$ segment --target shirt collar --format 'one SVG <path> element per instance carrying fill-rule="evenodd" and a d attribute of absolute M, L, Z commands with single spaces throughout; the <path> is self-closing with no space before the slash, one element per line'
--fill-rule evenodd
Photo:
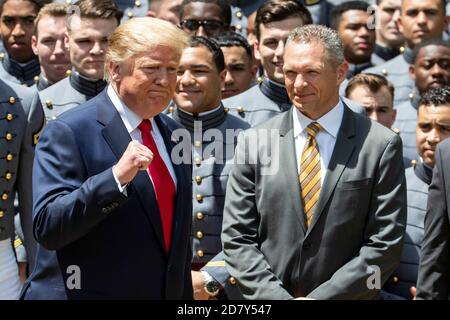
<path fill-rule="evenodd" d="M 112 102 L 114 106 L 117 110 L 124 123 L 128 133 L 130 133 L 137 129 L 143 119 L 141 118 L 129 108 L 125 104 L 115 91 L 113 87 L 109 84 L 107 89 L 107 93 Z M 152 128 L 154 128 L 154 122 L 153 118 L 149 120 L 152 122 Z"/>
<path fill-rule="evenodd" d="M 344 107 L 342 102 L 340 98 L 338 104 L 334 107 L 327 113 L 320 118 L 316 120 L 312 120 L 307 117 L 303 114 L 294 106 L 293 118 L 293 122 L 294 138 L 303 133 L 307 126 L 314 121 L 319 123 L 324 130 L 336 139 L 343 117 Z"/>

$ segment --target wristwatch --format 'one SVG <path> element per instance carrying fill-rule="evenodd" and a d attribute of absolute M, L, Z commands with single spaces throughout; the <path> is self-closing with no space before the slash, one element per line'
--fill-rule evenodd
<path fill-rule="evenodd" d="M 213 297 L 217 296 L 222 288 L 222 287 L 219 282 L 218 282 L 210 275 L 207 272 L 203 271 L 202 272 L 205 280 L 204 283 L 204 289 L 207 294 L 212 297 Z"/>

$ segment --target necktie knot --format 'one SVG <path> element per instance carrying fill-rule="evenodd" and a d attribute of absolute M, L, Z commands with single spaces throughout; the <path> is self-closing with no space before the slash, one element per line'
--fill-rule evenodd
<path fill-rule="evenodd" d="M 139 125 L 138 127 L 141 131 L 143 133 L 149 133 L 151 130 L 152 125 L 151 124 L 150 120 L 146 119 L 144 119 Z"/>
<path fill-rule="evenodd" d="M 318 133 L 322 128 L 320 124 L 317 122 L 312 122 L 312 123 L 308 125 L 306 129 L 309 136 L 312 136 L 310 137 L 315 138 Z"/>

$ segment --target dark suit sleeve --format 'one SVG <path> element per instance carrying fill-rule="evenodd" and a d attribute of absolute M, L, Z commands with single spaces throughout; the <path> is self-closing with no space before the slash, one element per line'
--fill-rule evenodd
<path fill-rule="evenodd" d="M 307 297 L 317 299 L 372 299 L 376 297 L 380 289 L 398 265 L 403 244 L 403 239 L 406 223 L 406 185 L 402 155 L 402 144 L 400 138 L 396 135 L 390 140 L 380 158 L 377 170 L 373 175 L 374 182 L 371 201 L 361 248 L 358 254 L 336 271 L 330 279 L 311 292 Z M 376 288 L 377 281 L 371 281 L 372 270 L 379 271 L 374 275 L 379 278 L 380 288 Z M 368 283 L 374 286 L 375 290 L 369 288 Z"/>
<path fill-rule="evenodd" d="M 82 150 L 80 150 L 73 132 L 68 125 L 60 121 L 53 121 L 48 124 L 41 137 L 36 150 L 33 172 L 33 194 L 34 206 L 33 229 L 36 240 L 48 250 L 57 250 L 81 238 L 91 231 L 95 226 L 113 212 L 126 198 L 119 190 L 112 173 L 112 169 L 108 168 L 102 172 L 89 177 L 86 171 Z"/>
<path fill-rule="evenodd" d="M 421 252 L 421 259 L 419 268 L 416 299 L 448 299 L 450 292 L 450 255 L 449 240 L 450 230 L 448 213 L 448 206 L 444 178 L 442 152 L 438 146 L 436 154 L 436 162 L 433 174 L 433 178 L 429 190 L 427 209 L 425 220 L 424 237 Z M 448 158 L 444 161 L 448 164 Z"/>
<path fill-rule="evenodd" d="M 227 187 L 223 217 L 223 226 L 222 235 L 223 251 L 227 268 L 231 276 L 235 277 L 244 298 L 249 299 L 292 299 L 291 295 L 285 290 L 281 281 L 272 271 L 270 266 L 262 253 L 259 249 L 258 240 L 259 215 L 255 199 L 256 167 L 254 159 L 244 161 L 250 154 L 246 152 L 245 141 L 248 131 L 239 136 L 235 156 L 235 163 L 230 173 Z"/>

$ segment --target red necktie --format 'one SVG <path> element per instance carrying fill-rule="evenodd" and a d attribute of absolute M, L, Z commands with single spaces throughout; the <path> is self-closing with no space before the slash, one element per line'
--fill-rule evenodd
<path fill-rule="evenodd" d="M 148 167 L 153 184 L 160 212 L 164 238 L 166 250 L 169 252 L 172 229 L 173 212 L 174 208 L 175 188 L 173 180 L 168 169 L 159 153 L 155 142 L 151 133 L 151 123 L 148 119 L 144 119 L 139 126 L 141 132 L 143 144 L 151 150 L 153 154 L 153 159 Z"/>

